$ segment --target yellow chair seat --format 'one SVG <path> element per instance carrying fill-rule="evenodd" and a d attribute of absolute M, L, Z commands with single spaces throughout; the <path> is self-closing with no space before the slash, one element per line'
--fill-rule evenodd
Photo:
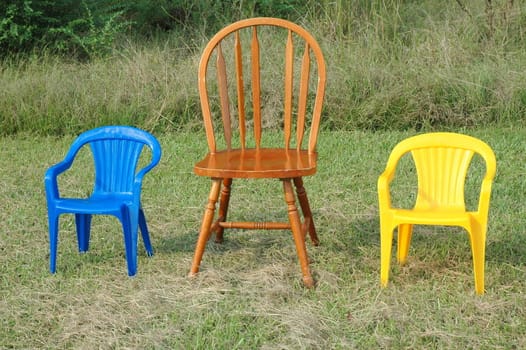
<path fill-rule="evenodd" d="M 426 210 L 422 210 L 392 209 L 391 215 L 398 221 L 410 224 L 429 225 L 459 226 L 464 227 L 469 224 L 471 216 L 469 212 L 458 210 L 436 210 L 432 211 Z"/>

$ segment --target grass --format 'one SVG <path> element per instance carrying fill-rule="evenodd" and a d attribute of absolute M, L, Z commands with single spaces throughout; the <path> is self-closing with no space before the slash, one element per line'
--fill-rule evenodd
<path fill-rule="evenodd" d="M 0 138 L 1 200 L 0 279 L 0 339 L 2 348 L 53 348 L 298 349 L 399 348 L 424 349 L 520 349 L 526 347 L 525 247 L 524 242 L 525 210 L 524 128 L 480 128 L 464 132 L 485 140 L 494 148 L 498 161 L 498 173 L 494 184 L 487 241 L 486 294 L 480 298 L 474 292 L 470 250 L 467 234 L 456 228 L 417 227 L 406 266 L 400 267 L 393 261 L 389 287 L 382 290 L 379 285 L 379 238 L 376 181 L 394 144 L 414 132 L 323 132 L 319 139 L 319 173 L 305 180 L 321 241 L 320 247 L 307 246 L 318 285 L 315 290 L 306 290 L 301 283 L 301 275 L 290 233 L 283 231 L 227 231 L 224 245 L 208 243 L 200 274 L 194 279 L 186 278 L 210 182 L 194 175 L 191 168 L 207 149 L 202 133 L 159 133 L 164 154 L 160 164 L 145 179 L 142 197 L 156 255 L 149 259 L 141 249 L 138 276 L 127 278 L 122 234 L 116 218 L 94 217 L 90 252 L 81 255 L 77 251 L 73 220 L 65 215 L 61 222 L 56 276 L 49 275 L 46 207 L 42 177 L 47 167 L 63 158 L 73 138 L 19 135 Z M 251 180 L 234 182 L 231 217 L 284 218 L 286 208 L 278 181 L 260 181 L 257 188 Z M 70 175 L 60 183 L 68 193 L 83 194 L 87 190 L 75 176 L 90 177 L 83 169 L 88 156 L 81 154 Z M 411 182 L 402 174 L 401 189 L 407 189 Z"/>

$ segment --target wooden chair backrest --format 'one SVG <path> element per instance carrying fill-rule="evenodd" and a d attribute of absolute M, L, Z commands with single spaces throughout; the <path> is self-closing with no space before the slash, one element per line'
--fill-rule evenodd
<path fill-rule="evenodd" d="M 279 142 L 281 148 L 308 149 L 309 153 L 315 153 L 325 88 L 326 74 L 325 62 L 320 47 L 313 37 L 303 28 L 286 20 L 274 18 L 253 18 L 236 22 L 222 29 L 209 41 L 202 54 L 199 66 L 199 92 L 209 150 L 212 154 L 221 149 L 231 150 L 237 148 L 254 148 L 259 149 L 276 142 L 267 140 L 261 135 L 266 123 L 279 119 L 280 128 L 283 132 L 283 143 Z M 282 114 L 282 118 L 269 118 L 263 114 L 269 105 L 276 107 L 276 101 L 269 101 L 269 97 L 280 96 L 280 104 L 277 108 Z M 261 69 L 264 63 L 276 67 L 283 65 L 284 74 L 279 73 L 280 79 L 261 75 L 276 69 Z M 286 32 L 282 43 L 277 41 L 276 28 Z M 283 60 L 276 60 L 277 55 L 271 50 L 281 47 Z M 270 86 L 282 79 L 283 87 Z M 303 145 L 306 129 L 310 130 L 306 138 L 307 146 Z M 220 124 L 224 132 L 215 133 Z M 227 48 L 231 48 L 232 55 L 225 54 Z M 300 62 L 300 68 L 295 68 L 296 60 Z M 252 133 L 246 132 L 252 128 Z"/>

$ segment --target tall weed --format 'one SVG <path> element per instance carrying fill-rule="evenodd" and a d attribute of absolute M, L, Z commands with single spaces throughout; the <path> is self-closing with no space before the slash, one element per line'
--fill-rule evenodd
<path fill-rule="evenodd" d="M 521 122 L 526 108 L 526 55 L 523 50 L 526 33 L 526 2 L 492 1 L 493 16 L 489 17 L 486 2 L 481 0 L 466 2 L 450 1 L 447 7 L 435 1 L 337 1 L 308 1 L 295 8 L 298 22 L 314 34 L 322 47 L 328 66 L 328 83 L 322 123 L 325 129 L 367 129 L 372 130 L 395 129 L 453 129 L 495 124 L 516 124 Z M 0 103 L 0 129 L 2 134 L 25 132 L 48 134 L 73 133 L 104 123 L 125 123 L 163 131 L 199 128 L 201 120 L 197 89 L 197 61 L 211 31 L 236 11 L 240 17 L 269 13 L 261 2 L 236 2 L 237 7 L 211 23 L 210 12 L 204 12 L 201 27 L 150 36 L 148 40 L 123 38 L 110 56 L 96 56 L 84 62 L 48 55 L 3 60 L 1 64 L 0 81 L 3 88 Z M 193 3 L 195 12 L 207 3 L 203 1 Z M 282 60 L 282 56 L 268 59 Z"/>

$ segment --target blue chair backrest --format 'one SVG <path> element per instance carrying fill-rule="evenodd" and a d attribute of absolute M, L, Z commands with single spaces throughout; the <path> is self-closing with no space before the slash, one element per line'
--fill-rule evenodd
<path fill-rule="evenodd" d="M 127 126 L 106 126 L 87 131 L 80 135 L 71 146 L 68 156 L 74 156 L 83 145 L 89 144 L 93 155 L 95 166 L 95 176 L 94 193 L 102 192 L 107 193 L 111 192 L 116 193 L 133 192 L 134 183 L 142 180 L 142 176 L 159 162 L 161 154 L 161 148 L 157 140 L 151 134 L 139 129 Z M 136 168 L 139 161 L 142 149 L 146 144 L 151 150 L 152 154 L 150 163 L 138 172 Z"/>
<path fill-rule="evenodd" d="M 143 143 L 126 139 L 97 140 L 90 143 L 91 149 L 94 157 L 95 167 L 95 177 L 94 192 L 132 192 L 135 174 L 138 161 L 143 147 Z"/>

